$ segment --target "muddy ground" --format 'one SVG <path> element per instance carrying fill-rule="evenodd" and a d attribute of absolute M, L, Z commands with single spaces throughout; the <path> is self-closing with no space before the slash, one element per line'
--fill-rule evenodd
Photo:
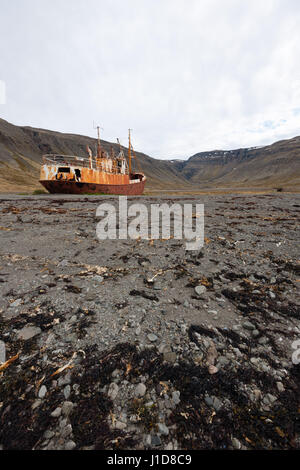
<path fill-rule="evenodd" d="M 0 445 L 2 449 L 300 449 L 300 374 L 294 342 L 300 340 L 299 271 L 298 253 L 300 195 L 273 193 L 254 195 L 208 195 L 180 198 L 166 196 L 129 198 L 127 202 L 160 203 L 203 203 L 205 207 L 205 244 L 199 251 L 186 251 L 184 240 L 98 240 L 96 236 L 96 207 L 103 202 L 118 203 L 118 198 L 94 196 L 0 196 Z"/>

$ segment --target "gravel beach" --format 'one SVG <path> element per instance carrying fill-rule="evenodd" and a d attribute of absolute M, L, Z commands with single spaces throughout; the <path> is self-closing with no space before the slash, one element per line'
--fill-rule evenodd
<path fill-rule="evenodd" d="M 300 340 L 299 280 L 299 221 L 300 195 L 280 193 L 254 195 L 230 194 L 178 198 L 171 196 L 128 198 L 128 203 L 194 203 L 204 203 L 205 223 L 205 244 L 199 251 L 186 251 L 184 240 L 99 240 L 96 236 L 96 210 L 99 203 L 108 202 L 118 207 L 118 197 L 84 196 L 0 196 L 0 449 L 84 450 L 103 449 L 300 449 L 300 366 L 295 359 L 295 342 Z"/>

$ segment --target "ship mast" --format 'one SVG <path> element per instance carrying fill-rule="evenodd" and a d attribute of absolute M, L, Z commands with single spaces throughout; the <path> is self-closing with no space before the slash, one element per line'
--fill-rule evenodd
<path fill-rule="evenodd" d="M 130 133 L 131 129 L 129 129 L 129 140 L 128 155 L 129 171 L 129 177 L 131 174 L 131 135 Z"/>
<path fill-rule="evenodd" d="M 101 150 L 100 135 L 100 128 L 98 125 L 97 127 L 98 140 L 97 145 L 97 157 L 100 158 L 101 156 Z"/>

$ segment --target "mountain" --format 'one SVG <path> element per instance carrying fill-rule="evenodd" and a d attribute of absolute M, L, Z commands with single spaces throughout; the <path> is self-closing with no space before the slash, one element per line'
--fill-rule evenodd
<path fill-rule="evenodd" d="M 279 141 L 271 145 L 260 147 L 254 147 L 227 151 L 221 150 L 216 150 L 208 152 L 201 152 L 196 154 L 185 161 L 174 161 L 173 164 L 179 174 L 194 184 L 200 184 L 205 187 L 219 186 L 228 187 L 272 187 L 281 185 L 291 188 L 300 187 L 300 137 L 296 137 L 291 139 Z"/>
<path fill-rule="evenodd" d="M 13 125 L 0 118 L 0 192 L 21 191 L 25 191 L 42 188 L 38 181 L 42 155 L 50 153 L 58 154 L 77 155 L 83 157 L 87 157 L 86 145 L 89 145 L 94 151 L 96 144 L 96 139 L 84 136 L 57 132 L 29 127 L 22 127 Z M 170 189 L 179 187 L 184 188 L 188 188 L 190 184 L 183 175 L 179 175 L 176 169 L 166 161 L 154 159 L 140 152 L 135 152 L 138 162 L 148 178 L 147 188 L 166 189 Z M 103 148 L 109 152 L 112 146 L 116 153 L 119 148 L 118 144 L 113 144 L 105 141 L 101 141 Z M 126 154 L 128 149 L 123 147 Z"/>
<path fill-rule="evenodd" d="M 287 189 L 300 189 L 300 136 L 295 138 L 281 141 L 268 146 L 225 151 L 219 150 L 198 153 L 185 160 L 160 160 L 152 158 L 144 153 L 136 152 L 137 160 L 148 178 L 146 190 L 192 190 L 222 188 L 266 188 L 283 187 Z M 42 189 L 38 181 L 42 154 L 52 153 L 87 156 L 86 147 L 95 148 L 96 140 L 90 137 L 73 134 L 69 134 L 23 126 L 15 126 L 0 118 L 0 192 L 14 192 L 31 191 L 35 189 Z M 103 149 L 109 151 L 112 146 L 117 153 L 119 146 L 102 140 Z"/>

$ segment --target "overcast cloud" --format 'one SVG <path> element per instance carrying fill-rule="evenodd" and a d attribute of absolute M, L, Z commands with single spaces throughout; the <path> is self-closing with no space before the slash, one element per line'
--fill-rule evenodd
<path fill-rule="evenodd" d="M 228 149 L 266 144 L 300 134 L 300 0 L 0 0 L 0 78 L 6 85 L 6 104 L 0 104 L 0 116 L 12 123 L 94 136 L 93 121 L 103 127 L 102 135 L 105 140 L 114 141 L 120 136 L 122 144 L 127 145 L 127 128 L 132 128 L 135 148 L 157 158 L 185 158 L 197 152 L 219 148 Z"/>

